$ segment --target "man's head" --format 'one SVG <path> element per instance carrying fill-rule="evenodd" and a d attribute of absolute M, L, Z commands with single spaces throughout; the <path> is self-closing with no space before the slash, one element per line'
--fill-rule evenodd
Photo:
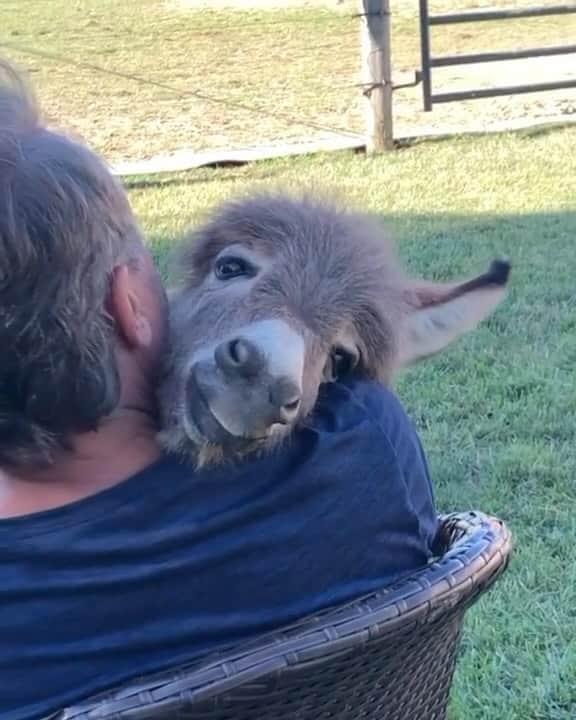
<path fill-rule="evenodd" d="M 106 418 L 124 407 L 137 407 L 149 413 L 152 409 L 152 385 L 166 325 L 166 309 L 162 287 L 122 187 L 98 157 L 82 144 L 45 127 L 32 95 L 20 77 L 6 62 L 0 65 L 0 467 L 15 470 L 48 466 L 59 453 L 74 448 L 75 437 L 98 429 Z"/>

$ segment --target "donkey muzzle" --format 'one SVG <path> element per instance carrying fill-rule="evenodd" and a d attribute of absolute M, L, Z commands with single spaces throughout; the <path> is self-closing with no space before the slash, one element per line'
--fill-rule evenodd
<path fill-rule="evenodd" d="M 204 440 L 221 445 L 237 445 L 239 440 L 262 440 L 283 426 L 290 426 L 296 422 L 301 406 L 304 344 L 300 335 L 282 320 L 266 320 L 246 326 L 232 337 L 226 339 L 194 362 L 190 370 L 186 401 L 189 421 Z"/>

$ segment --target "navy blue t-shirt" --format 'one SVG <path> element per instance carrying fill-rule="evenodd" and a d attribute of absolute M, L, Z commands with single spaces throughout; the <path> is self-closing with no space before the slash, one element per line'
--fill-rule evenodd
<path fill-rule="evenodd" d="M 0 717 L 4 720 L 26 720 L 37 718 L 134 677 L 196 659 L 216 649 L 274 629 L 320 609 L 349 600 L 383 586 L 428 562 L 436 526 L 434 502 L 426 461 L 415 430 L 394 395 L 373 383 L 334 384 L 323 389 L 314 418 L 285 445 L 269 456 L 239 465 L 196 472 L 167 457 L 135 476 L 96 495 L 51 511 L 0 521 Z"/>

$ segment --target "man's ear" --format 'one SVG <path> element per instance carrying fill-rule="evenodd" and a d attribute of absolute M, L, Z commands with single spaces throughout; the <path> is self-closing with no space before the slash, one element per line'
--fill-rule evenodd
<path fill-rule="evenodd" d="M 450 284 L 439 284 L 414 281 L 404 294 L 408 309 L 400 328 L 398 363 L 399 368 L 406 367 L 424 358 L 435 354 L 443 350 L 463 335 L 473 330 L 477 325 L 491 314 L 506 296 L 510 268 L 510 264 L 504 261 L 495 260 L 487 272 L 463 282 Z"/>
<path fill-rule="evenodd" d="M 126 264 L 115 267 L 112 273 L 108 303 L 108 309 L 114 320 L 118 334 L 122 341 L 132 349 L 150 345 L 152 338 L 151 328 L 149 321 L 143 312 L 143 307 L 138 291 L 138 286 L 134 275 Z"/>

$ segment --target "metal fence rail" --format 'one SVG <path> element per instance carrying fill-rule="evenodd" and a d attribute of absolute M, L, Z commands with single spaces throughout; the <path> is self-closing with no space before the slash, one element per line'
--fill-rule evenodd
<path fill-rule="evenodd" d="M 430 45 L 430 28 L 434 26 L 486 21 L 537 17 L 557 15 L 576 14 L 576 4 L 567 4 L 551 6 L 536 6 L 521 8 L 478 10 L 436 15 L 429 14 L 428 0 L 419 0 L 420 11 L 421 68 L 420 77 L 423 89 L 424 111 L 431 111 L 434 104 L 526 93 L 540 92 L 563 89 L 576 88 L 576 79 L 527 84 L 439 93 L 432 93 L 432 68 L 500 61 L 571 54 L 576 52 L 576 44 L 505 51 L 487 52 L 449 56 L 432 57 Z"/>

